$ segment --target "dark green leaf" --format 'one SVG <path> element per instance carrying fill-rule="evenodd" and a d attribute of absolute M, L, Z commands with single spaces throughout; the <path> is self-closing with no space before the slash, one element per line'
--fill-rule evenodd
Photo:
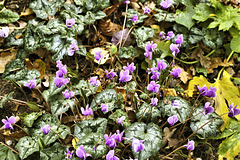
<path fill-rule="evenodd" d="M 30 114 L 29 114 L 25 116 L 24 117 L 24 121 L 23 119 L 24 125 L 26 125 L 28 127 L 32 127 L 32 126 L 34 122 L 38 117 L 42 115 L 43 112 L 36 113 L 34 112 Z"/>
<path fill-rule="evenodd" d="M 74 0 L 75 4 L 79 6 L 81 7 L 79 8 L 82 8 L 84 12 L 90 11 L 90 10 L 95 13 L 96 12 L 100 10 L 102 10 L 108 7 L 109 5 L 109 0 L 94 0 L 90 1 L 86 0 Z"/>
<path fill-rule="evenodd" d="M 90 83 L 88 81 L 80 80 L 78 84 L 77 85 L 73 85 L 74 90 L 75 94 L 75 95 L 79 95 L 83 97 L 82 90 L 86 96 L 87 97 L 88 97 L 93 93 L 94 95 L 96 92 L 98 87 L 93 86 L 95 85 L 90 85 Z M 92 90 L 92 93 L 91 92 Z"/>
<path fill-rule="evenodd" d="M 137 112 L 136 117 L 139 121 L 142 117 L 142 120 L 146 122 L 149 119 L 150 122 L 155 122 L 161 117 L 161 113 L 157 107 L 153 106 L 152 105 L 147 103 L 143 103 Z M 149 114 L 151 113 L 151 115 Z M 149 116 L 150 115 L 150 118 Z"/>
<path fill-rule="evenodd" d="M 154 9 L 159 13 L 154 14 L 155 19 L 159 22 L 162 22 L 163 20 L 169 22 L 174 22 L 175 20 L 175 15 L 172 13 L 166 13 L 168 12 L 160 9 L 155 8 L 157 9 Z"/>
<path fill-rule="evenodd" d="M 60 143 L 56 142 L 52 147 L 47 148 L 40 151 L 40 159 L 43 160 L 66 160 L 65 157 L 65 155 L 67 148 L 66 146 L 62 146 Z"/>
<path fill-rule="evenodd" d="M 0 108 L 3 108 L 3 104 L 8 101 L 8 100 L 13 98 L 13 95 L 14 91 L 11 92 L 6 96 L 1 99 L 0 104 Z"/>
<path fill-rule="evenodd" d="M 115 125 L 117 120 L 123 116 L 125 116 L 125 120 L 123 122 L 123 127 L 125 128 L 131 125 L 130 121 L 129 120 L 128 114 L 121 109 L 117 109 L 114 113 L 109 116 L 109 120 L 111 120 L 108 122 L 114 125 Z M 114 118 L 114 116 L 116 118 L 116 122 Z"/>
<path fill-rule="evenodd" d="M 197 134 L 199 134 L 203 137 L 206 138 L 212 136 L 212 137 L 217 135 L 218 131 L 218 129 L 222 126 L 223 122 L 224 121 L 220 118 L 215 119 L 215 120 L 210 122 L 198 131 L 197 130 Z M 202 114 L 200 114 L 191 119 L 190 127 L 192 130 L 194 132 L 206 123 L 211 120 L 219 116 L 215 113 L 210 113 L 212 114 L 208 114 L 205 116 Z M 195 115 L 203 111 L 203 106 L 199 106 L 194 112 L 193 115 Z"/>
<path fill-rule="evenodd" d="M 202 32 L 204 36 L 203 39 L 202 38 L 204 44 L 209 47 L 213 49 L 216 49 L 222 46 L 223 42 L 224 33 L 221 31 L 216 30 L 218 29 L 203 29 L 203 32 Z"/>
<path fill-rule="evenodd" d="M 95 98 L 98 105 L 101 105 L 103 103 L 105 104 L 106 103 L 111 110 L 115 109 L 116 108 L 121 108 L 123 104 L 121 103 L 123 100 L 122 95 L 120 94 L 118 94 L 118 101 L 117 98 L 117 94 L 115 90 L 111 89 L 106 89 L 96 95 Z M 90 106 L 90 108 L 92 108 L 95 112 L 98 109 L 96 104 L 94 100 L 93 100 Z"/>
<path fill-rule="evenodd" d="M 25 50 L 21 48 L 21 49 L 18 50 L 16 57 L 16 59 L 24 60 L 29 57 L 29 53 Z"/>
<path fill-rule="evenodd" d="M 19 15 L 15 12 L 12 11 L 8 9 L 4 9 L 6 10 L 0 11 L 0 24 L 3 23 L 11 23 L 17 21 L 19 19 Z"/>
<path fill-rule="evenodd" d="M 26 136 L 24 137 L 22 137 L 19 141 L 15 147 L 16 148 L 18 149 L 19 155 L 20 158 L 23 159 L 27 158 L 27 157 L 35 152 L 39 151 L 39 146 L 38 141 L 34 138 Z"/>
<path fill-rule="evenodd" d="M 23 44 L 23 38 L 16 39 L 15 36 L 18 36 L 23 34 L 23 29 L 19 29 L 21 30 L 15 30 L 6 38 L 5 38 L 4 42 L 4 46 L 8 47 L 15 46 L 22 46 Z"/>
<path fill-rule="evenodd" d="M 98 118 L 95 120 L 91 119 L 82 121 L 77 123 L 76 124 L 74 130 L 74 134 L 78 139 L 82 139 L 85 135 L 87 135 L 91 133 L 99 133 L 104 134 L 107 126 L 107 119 L 103 118 Z"/>
<path fill-rule="evenodd" d="M 19 158 L 15 155 L 14 154 L 9 148 L 5 146 L 0 144 L 0 159 L 3 160 L 18 160 Z"/>
<path fill-rule="evenodd" d="M 103 143 L 100 143 L 105 141 L 104 136 L 102 133 L 92 133 L 88 134 L 81 138 L 79 142 L 77 144 L 78 147 L 82 145 L 83 145 L 84 150 L 88 153 L 91 154 L 92 158 L 95 159 L 103 157 L 105 154 L 106 156 L 106 154 L 108 150 L 107 146 Z M 96 145 L 96 149 L 94 152 L 94 148 Z"/>
<path fill-rule="evenodd" d="M 127 12 L 127 18 L 126 27 L 130 27 L 134 24 L 138 24 L 143 22 L 145 18 L 149 17 L 145 14 L 142 14 L 137 11 L 134 9 L 128 9 Z M 131 20 L 134 15 L 137 15 L 138 17 L 137 21 L 135 23 L 131 22 L 133 21 Z"/>
<path fill-rule="evenodd" d="M 137 42 L 138 47 L 144 49 L 146 44 L 147 43 L 143 42 L 150 38 L 152 38 L 155 32 L 155 30 L 154 29 L 142 26 L 143 27 L 140 27 L 136 29 L 134 28 L 132 33 L 135 37 Z"/>
<path fill-rule="evenodd" d="M 41 75 L 39 71 L 34 69 L 30 70 L 28 70 L 27 74 L 25 76 L 22 80 L 16 81 L 20 84 L 23 85 L 28 82 L 30 81 L 28 80 L 33 80 L 34 77 L 35 79 L 37 84 L 41 82 L 40 75 Z"/>
<path fill-rule="evenodd" d="M 39 111 L 40 110 L 38 106 L 35 102 L 28 102 L 26 103 L 29 108 L 33 111 Z"/>
<path fill-rule="evenodd" d="M 49 99 L 50 103 L 51 109 L 52 114 L 57 115 L 61 115 L 59 114 L 64 113 L 68 111 L 69 107 L 73 108 L 71 109 L 74 110 L 75 106 L 75 104 L 73 100 L 71 99 L 65 99 L 62 93 L 59 94 L 54 96 L 53 96 Z"/>
<path fill-rule="evenodd" d="M 129 139 L 129 141 L 132 141 L 133 137 L 139 140 L 143 140 L 144 148 L 144 150 L 143 151 L 135 152 L 132 147 L 132 151 L 135 159 L 142 160 L 144 160 L 152 156 L 155 156 L 158 152 L 161 147 L 162 143 L 162 132 L 159 126 L 153 123 L 149 123 L 147 126 L 145 123 L 141 122 L 136 122 L 126 128 L 125 133 L 125 137 Z"/>
<path fill-rule="evenodd" d="M 132 46 L 128 47 L 121 47 L 119 50 L 118 54 L 117 54 L 119 58 L 131 58 L 137 55 L 137 50 Z"/>
<path fill-rule="evenodd" d="M 193 22 L 192 17 L 195 13 L 194 9 L 192 8 L 194 7 L 190 7 L 190 6 L 188 7 L 184 10 L 183 11 L 177 10 L 176 14 L 176 18 L 175 19 L 176 23 L 180 24 L 188 28 L 189 31 L 190 29 L 194 24 L 194 20 Z"/>

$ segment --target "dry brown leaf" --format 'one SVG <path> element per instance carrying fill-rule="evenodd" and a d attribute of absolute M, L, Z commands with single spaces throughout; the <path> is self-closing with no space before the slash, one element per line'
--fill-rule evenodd
<path fill-rule="evenodd" d="M 98 78 L 103 78 L 105 73 L 105 71 L 101 68 L 95 68 L 94 73 L 100 77 Z"/>
<path fill-rule="evenodd" d="M 118 32 L 122 30 L 122 26 L 119 25 L 112 22 L 111 21 L 110 19 L 106 20 L 102 19 L 99 21 L 99 29 L 103 35 L 110 36 L 110 37 L 114 35 L 113 34 Z"/>
<path fill-rule="evenodd" d="M 17 21 L 20 27 L 20 28 L 24 28 L 27 24 L 27 22 L 20 20 L 21 21 Z"/>
<path fill-rule="evenodd" d="M 46 65 L 41 59 L 37 59 L 32 63 L 28 58 L 26 59 L 25 60 L 25 64 L 27 65 L 25 65 L 28 70 L 35 69 L 39 71 L 41 75 L 40 78 L 42 79 L 45 75 Z"/>
<path fill-rule="evenodd" d="M 191 75 L 182 68 L 178 66 L 178 68 L 181 68 L 182 70 L 182 71 L 179 75 L 181 81 L 185 84 L 187 83 L 190 78 L 191 80 Z"/>
<path fill-rule="evenodd" d="M 204 54 L 203 50 L 199 47 L 200 48 L 198 48 L 193 52 L 189 58 L 191 59 L 195 59 L 200 61 L 201 65 L 206 68 L 210 68 L 209 67 L 211 64 L 210 58 L 209 57 L 205 57 Z"/>
<path fill-rule="evenodd" d="M 126 92 L 124 88 L 122 87 L 117 87 L 117 93 L 121 92 L 120 93 L 122 94 L 124 101 L 126 101 Z"/>
<path fill-rule="evenodd" d="M 174 128 L 174 129 L 170 131 L 171 130 L 167 127 L 165 127 L 163 131 L 163 137 L 162 146 L 165 146 L 169 140 L 169 138 L 171 138 L 174 133 L 175 132 L 177 128 Z"/>
<path fill-rule="evenodd" d="M 205 68 L 207 69 L 207 73 L 213 73 L 213 69 L 216 68 L 218 68 L 220 66 L 226 67 L 230 66 L 234 66 L 233 65 L 234 62 L 232 58 L 228 63 L 227 59 L 226 59 L 222 62 L 221 58 L 217 57 L 218 58 L 211 58 L 211 66 L 210 64 L 209 68 Z"/>
<path fill-rule="evenodd" d="M 5 138 L 5 142 L 10 141 L 8 140 L 12 141 L 17 140 L 17 141 L 21 138 L 27 135 L 26 134 L 26 133 L 21 130 L 19 131 L 11 132 L 11 130 L 6 130 L 1 134 L 3 134 Z"/>
<path fill-rule="evenodd" d="M 168 88 L 167 90 L 166 88 L 164 92 L 166 96 L 172 95 L 173 96 L 177 96 L 177 94 L 175 90 L 176 89 Z"/>
<path fill-rule="evenodd" d="M 5 69 L 6 64 L 7 64 L 12 60 L 16 58 L 17 50 L 13 48 L 12 48 L 6 52 L 1 52 L 0 61 L 0 73 L 3 73 Z"/>

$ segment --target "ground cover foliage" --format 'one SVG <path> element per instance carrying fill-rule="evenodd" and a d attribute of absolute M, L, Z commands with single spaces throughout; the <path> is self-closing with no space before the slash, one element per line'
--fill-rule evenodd
<path fill-rule="evenodd" d="M 139 0 L 133 1 L 105 0 L 33 0 L 24 4 L 19 2 L 19 12 L 6 1 L 0 2 L 0 47 L 1 58 L 0 71 L 3 83 L 12 83 L 17 89 L 8 91 L 1 95 L 0 108 L 2 123 L 0 130 L 0 160 L 29 159 L 53 160 L 68 159 L 105 159 L 109 160 L 128 159 L 149 160 L 168 159 L 230 159 L 238 158 L 240 150 L 239 131 L 240 111 L 236 105 L 240 105 L 239 87 L 240 83 L 240 13 L 235 1 L 201 0 Z"/>

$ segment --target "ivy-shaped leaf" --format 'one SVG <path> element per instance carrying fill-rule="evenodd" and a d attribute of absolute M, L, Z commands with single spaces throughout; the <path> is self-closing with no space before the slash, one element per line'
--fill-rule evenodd
<path fill-rule="evenodd" d="M 56 14 L 57 10 L 57 8 L 59 4 L 54 3 L 54 1 L 42 0 L 34 0 L 34 1 L 30 3 L 30 9 L 31 7 L 34 12 L 35 12 L 36 16 L 37 17 L 42 19 L 46 19 L 50 16 L 54 16 Z M 61 0 L 60 2 L 64 2 L 63 3 L 65 2 Z"/>
<path fill-rule="evenodd" d="M 29 114 L 25 116 L 24 117 L 24 121 L 23 119 L 24 125 L 26 125 L 28 127 L 32 127 L 33 124 L 36 119 L 44 113 L 42 112 L 36 113 L 34 112 Z"/>
<path fill-rule="evenodd" d="M 18 30 L 14 30 L 8 37 L 4 39 L 4 44 L 2 44 L 6 47 L 17 46 L 22 46 L 23 44 L 23 38 L 19 38 L 17 39 L 15 38 L 23 34 L 24 30 L 25 29 L 20 29 Z"/>
<path fill-rule="evenodd" d="M 176 17 L 175 19 L 176 23 L 180 24 L 188 28 L 189 31 L 190 29 L 194 24 L 194 20 L 193 22 L 192 17 L 195 13 L 194 9 L 192 9 L 194 8 L 190 6 L 188 7 L 182 11 L 178 10 L 176 12 Z"/>
<path fill-rule="evenodd" d="M 49 99 L 50 103 L 51 109 L 52 114 L 57 115 L 61 114 L 62 113 L 67 112 L 70 106 L 71 107 L 73 111 L 75 107 L 75 105 L 74 100 L 70 99 L 65 99 L 62 93 L 59 94 L 61 95 L 57 95 L 53 96 Z"/>
<path fill-rule="evenodd" d="M 41 75 L 39 71 L 34 69 L 30 70 L 29 69 L 27 73 L 24 78 L 24 79 L 17 81 L 19 84 L 23 85 L 28 82 L 34 78 L 35 78 L 37 84 L 41 82 L 40 75 Z"/>
<path fill-rule="evenodd" d="M 98 118 L 94 120 L 92 119 L 82 121 L 75 124 L 74 133 L 74 134 L 78 139 L 82 139 L 85 135 L 87 135 L 91 133 L 99 133 L 104 134 L 107 126 L 107 119 L 103 118 Z"/>
<path fill-rule="evenodd" d="M 120 95 L 119 93 L 117 98 L 117 94 L 115 90 L 111 89 L 106 89 L 96 95 L 95 98 L 97 103 L 96 106 L 95 100 L 93 100 L 90 106 L 90 108 L 92 108 L 95 112 L 98 108 L 98 107 L 97 105 L 98 105 L 101 105 L 103 103 L 105 104 L 106 103 L 111 110 L 114 110 L 116 108 L 121 108 L 123 104 L 121 103 L 123 100 L 121 93 Z"/>
<path fill-rule="evenodd" d="M 157 107 L 153 106 L 152 105 L 147 103 L 143 103 L 137 112 L 136 117 L 139 121 L 142 117 L 142 121 L 146 121 L 145 122 L 149 119 L 149 121 L 154 122 L 155 122 L 161 117 L 161 113 L 159 109 Z M 151 112 L 151 116 L 150 114 Z"/>
<path fill-rule="evenodd" d="M 68 51 L 70 46 L 72 43 L 76 43 L 77 44 L 76 40 L 72 38 L 63 39 L 60 35 L 54 35 L 52 36 L 46 40 L 45 45 L 46 49 L 51 51 L 51 52 L 55 54 L 52 57 L 53 60 L 55 61 L 63 59 L 64 56 L 67 55 L 68 55 Z"/>
<path fill-rule="evenodd" d="M 154 10 L 155 10 L 159 13 L 155 13 L 154 15 L 155 19 L 159 22 L 162 22 L 163 20 L 167 22 L 174 22 L 175 20 L 175 15 L 172 13 L 166 13 L 168 12 L 160 9 L 155 8 Z"/>
<path fill-rule="evenodd" d="M 134 9 L 128 9 L 127 12 L 127 18 L 126 27 L 130 27 L 134 24 L 138 24 L 143 22 L 145 18 L 149 17 L 145 14 L 142 14 L 137 11 Z M 134 23 L 133 22 L 132 20 L 131 20 L 134 15 L 137 15 L 138 17 L 137 21 Z"/>
<path fill-rule="evenodd" d="M 9 148 L 5 146 L 0 144 L 0 159 L 3 160 L 18 160 L 19 159 Z"/>
<path fill-rule="evenodd" d="M 205 45 L 213 49 L 216 49 L 222 46 L 223 42 L 224 34 L 222 31 L 218 31 L 217 29 L 206 29 L 204 28 L 202 33 L 203 33 L 204 36 L 202 40 Z"/>
<path fill-rule="evenodd" d="M 154 29 L 142 26 L 143 27 L 140 27 L 136 29 L 134 27 L 132 34 L 135 36 L 137 44 L 138 47 L 144 49 L 146 44 L 145 43 L 145 42 L 148 38 L 152 38 L 155 32 L 155 30 Z"/>
<path fill-rule="evenodd" d="M 199 3 L 198 6 L 197 4 L 195 8 L 194 6 L 195 14 L 192 18 L 198 21 L 198 22 L 202 22 L 206 21 L 209 17 L 211 13 L 213 13 L 210 6 L 205 3 Z"/>
<path fill-rule="evenodd" d="M 162 143 L 162 132 L 159 126 L 153 123 L 149 123 L 148 125 L 142 122 L 135 122 L 125 129 L 125 137 L 129 139 L 129 141 L 132 141 L 133 137 L 139 140 L 143 140 L 144 148 L 144 150 L 143 151 L 135 152 L 132 147 L 132 150 L 133 154 L 135 159 L 142 160 L 144 160 L 152 156 L 154 156 L 157 154 L 161 147 Z"/>
<path fill-rule="evenodd" d="M 215 120 L 210 122 L 198 131 L 197 130 L 197 134 L 199 134 L 203 137 L 205 138 L 210 137 L 216 136 L 218 132 L 218 130 L 222 125 L 224 123 L 222 119 L 220 117 L 216 119 Z M 200 114 L 195 117 L 191 119 L 190 127 L 192 130 L 194 132 L 206 123 L 212 119 L 213 119 L 219 116 L 215 113 L 210 113 L 212 114 L 208 114 L 205 116 L 202 114 Z M 193 113 L 193 115 L 195 115 L 203 111 L 203 106 L 199 106 Z"/>
<path fill-rule="evenodd" d="M 181 122 L 185 121 L 190 113 L 190 111 L 192 107 L 188 101 L 180 97 L 174 96 L 169 96 L 165 98 L 164 101 L 160 101 L 160 105 L 157 106 L 160 106 L 160 110 L 162 114 L 163 117 L 167 116 L 169 117 L 175 115 L 177 115 L 179 121 Z M 174 106 L 170 103 L 174 100 L 179 102 L 179 106 Z"/>
<path fill-rule="evenodd" d="M 65 160 L 65 155 L 67 147 L 60 144 L 61 143 L 56 142 L 52 147 L 47 148 L 40 151 L 40 159 L 43 160 Z"/>
<path fill-rule="evenodd" d="M 128 114 L 121 109 L 117 109 L 114 113 L 109 116 L 109 123 L 113 124 L 114 125 L 115 125 L 117 120 L 123 116 L 125 116 L 125 120 L 123 122 L 123 127 L 125 128 L 131 125 L 130 121 L 129 120 Z M 116 122 L 115 120 L 116 117 Z"/>
<path fill-rule="evenodd" d="M 94 24 L 94 23 L 96 20 L 104 18 L 106 15 L 104 12 L 100 11 L 99 11 L 95 13 L 90 12 L 92 11 L 87 11 L 87 12 L 84 18 L 84 22 L 87 24 Z"/>
<path fill-rule="evenodd" d="M 95 85 L 90 85 L 90 82 L 84 80 L 80 80 L 78 84 L 74 85 L 73 86 L 75 95 L 79 95 L 83 97 L 84 96 L 82 92 L 83 91 L 86 96 L 89 97 L 92 93 L 95 94 L 97 90 L 98 87 L 93 86 Z"/>
<path fill-rule="evenodd" d="M 107 154 L 108 148 L 104 143 L 100 143 L 105 141 L 104 136 L 103 134 L 99 133 L 90 133 L 81 138 L 79 142 L 77 143 L 77 147 L 83 145 L 84 150 L 88 153 L 91 154 L 93 160 L 94 159 L 100 158 Z M 94 151 L 95 146 L 96 148 Z"/>
<path fill-rule="evenodd" d="M 100 10 L 102 10 L 108 7 L 109 6 L 109 2 L 111 1 L 107 0 L 90 0 L 92 1 L 84 0 L 74 0 L 75 4 L 79 6 L 81 7 L 79 8 L 82 8 L 84 12 L 91 11 L 95 13 L 96 12 Z"/>
<path fill-rule="evenodd" d="M 118 54 L 116 55 L 120 58 L 127 58 L 125 59 L 131 58 L 137 55 L 137 50 L 132 46 L 128 47 L 122 47 L 120 48 Z"/>
<path fill-rule="evenodd" d="M 38 142 L 35 138 L 27 136 L 23 137 L 19 140 L 19 141 L 15 147 L 16 148 L 18 149 L 19 155 L 20 158 L 23 159 L 27 158 L 27 157 L 35 152 L 39 151 L 39 146 Z"/>
<path fill-rule="evenodd" d="M 1 99 L 0 104 L 0 108 L 3 108 L 3 104 L 8 101 L 8 100 L 13 98 L 13 95 L 14 91 L 11 92 L 6 96 Z"/>
<path fill-rule="evenodd" d="M 0 13 L 0 24 L 3 23 L 11 23 L 17 21 L 19 19 L 19 15 L 15 12 L 12 11 L 8 9 L 4 9 L 6 10 L 2 10 Z"/>

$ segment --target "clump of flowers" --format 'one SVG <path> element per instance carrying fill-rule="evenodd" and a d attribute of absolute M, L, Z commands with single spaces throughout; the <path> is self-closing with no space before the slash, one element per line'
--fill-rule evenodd
<path fill-rule="evenodd" d="M 170 70 L 170 74 L 174 76 L 176 78 L 178 78 L 180 73 L 182 72 L 182 69 L 180 68 L 176 68 L 175 66 L 174 70 L 173 68 L 171 72 Z"/>
<path fill-rule="evenodd" d="M 59 88 L 64 85 L 66 85 L 69 81 L 69 79 L 67 78 L 65 78 L 65 76 L 67 73 L 67 66 L 62 64 L 63 63 L 59 60 L 58 59 L 57 64 L 56 66 L 60 69 L 56 72 L 56 78 L 54 80 L 55 85 Z"/>
<path fill-rule="evenodd" d="M 105 140 L 105 144 L 109 146 L 111 148 L 115 148 L 116 146 L 115 135 L 110 136 L 112 135 L 110 133 L 109 137 L 106 133 L 104 136 Z"/>
<path fill-rule="evenodd" d="M 212 85 L 209 89 L 205 86 L 207 85 L 203 85 L 202 89 L 200 86 L 197 86 L 199 91 L 202 96 L 206 96 L 210 98 L 211 97 L 215 97 L 216 93 L 216 89 L 217 91 L 216 87 L 212 87 Z"/>
<path fill-rule="evenodd" d="M 148 83 L 147 89 L 151 92 L 154 93 L 154 92 L 158 93 L 159 91 L 160 85 L 155 82 L 156 81 L 151 81 L 149 85 Z"/>
<path fill-rule="evenodd" d="M 145 53 L 144 54 L 148 60 L 151 60 L 152 58 L 152 53 L 153 53 L 157 46 L 157 44 L 153 44 L 153 41 L 149 42 L 147 42 L 145 49 Z"/>
<path fill-rule="evenodd" d="M 129 70 L 123 71 L 125 70 L 121 70 L 120 74 L 119 77 L 120 75 L 119 81 L 122 82 L 126 82 L 131 81 L 132 77 L 132 75 L 129 75 Z"/>
<path fill-rule="evenodd" d="M 72 91 L 69 92 L 69 90 L 65 90 L 65 91 L 61 93 L 64 95 L 65 99 L 68 99 L 73 97 L 74 96 L 74 92 Z"/>
<path fill-rule="evenodd" d="M 2 121 L 4 124 L 4 128 L 7 129 L 13 129 L 13 124 L 15 124 L 15 120 L 16 121 L 14 117 L 12 115 L 9 119 L 8 116 L 6 121 L 6 119 L 2 119 Z"/>
<path fill-rule="evenodd" d="M 116 71 L 115 73 L 113 69 L 109 72 L 106 70 L 105 69 L 106 75 L 107 78 L 112 80 L 112 78 L 113 80 L 116 75 L 117 77 Z"/>

